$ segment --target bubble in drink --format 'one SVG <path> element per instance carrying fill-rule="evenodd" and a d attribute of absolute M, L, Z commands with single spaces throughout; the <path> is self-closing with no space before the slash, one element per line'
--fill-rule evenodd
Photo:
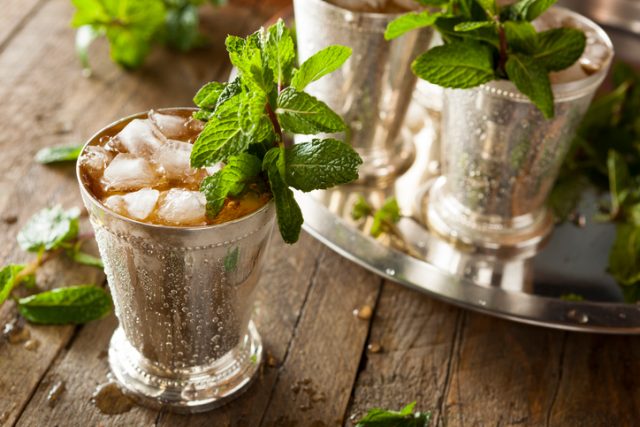
<path fill-rule="evenodd" d="M 158 184 L 159 177 L 150 162 L 142 158 L 138 158 L 131 154 L 120 153 L 113 159 L 105 170 L 102 178 L 102 182 L 106 191 L 110 191 L 115 190 L 119 191 L 136 190 L 148 187 L 152 187 Z"/>
<path fill-rule="evenodd" d="M 200 191 L 193 191 L 176 188 L 163 193 L 159 205 L 156 215 L 162 221 L 169 224 L 184 225 L 201 225 L 206 223 L 206 198 Z"/>
<path fill-rule="evenodd" d="M 113 138 L 112 143 L 116 150 L 122 153 L 129 153 L 135 156 L 150 158 L 159 148 L 162 144 L 166 142 L 166 138 L 158 131 L 150 120 L 134 119 L 129 123 Z"/>
<path fill-rule="evenodd" d="M 139 220 L 144 220 L 148 218 L 154 210 L 157 204 L 160 193 L 158 190 L 147 188 L 122 195 L 115 195 L 107 197 L 104 203 L 110 209 L 122 215 Z"/>

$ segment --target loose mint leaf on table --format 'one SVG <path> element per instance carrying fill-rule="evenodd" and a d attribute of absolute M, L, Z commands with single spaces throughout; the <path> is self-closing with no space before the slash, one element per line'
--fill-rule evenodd
<path fill-rule="evenodd" d="M 332 45 L 319 51 L 307 59 L 293 75 L 291 82 L 291 86 L 298 91 L 302 91 L 310 83 L 336 70 L 343 65 L 346 60 L 351 56 L 352 49 L 346 46 Z"/>
<path fill-rule="evenodd" d="M 537 49 L 538 39 L 538 34 L 532 24 L 526 21 L 508 21 L 503 24 L 507 41 L 509 46 L 519 52 L 529 54 L 533 54 Z"/>
<path fill-rule="evenodd" d="M 554 103 L 553 96 L 547 70 L 539 64 L 536 60 L 529 56 L 514 53 L 510 54 L 505 66 L 507 74 L 519 90 L 529 98 L 540 110 L 546 119 L 554 116 Z"/>
<path fill-rule="evenodd" d="M 417 402 L 412 402 L 399 411 L 387 410 L 379 408 L 373 408 L 361 419 L 357 422 L 356 427 L 425 427 L 429 426 L 431 414 L 428 412 L 424 413 L 418 412 L 412 413 Z"/>
<path fill-rule="evenodd" d="M 290 87 L 282 91 L 278 97 L 276 113 L 282 129 L 293 133 L 304 134 L 315 134 L 323 132 L 336 132 L 344 130 L 347 127 L 341 117 L 330 109 L 325 103 L 306 93 L 297 91 L 294 88 Z"/>
<path fill-rule="evenodd" d="M 64 210 L 59 206 L 54 207 L 41 210 L 30 219 L 19 233 L 17 237 L 18 242 L 22 249 L 31 252 L 40 252 L 55 249 L 59 247 L 65 242 L 76 237 L 79 229 L 79 209 Z"/>
<path fill-rule="evenodd" d="M 4 303 L 10 295 L 12 290 L 17 284 L 17 278 L 18 274 L 24 269 L 24 265 L 16 265 L 12 264 L 6 266 L 0 270 L 0 306 Z"/>
<path fill-rule="evenodd" d="M 240 195 L 245 189 L 246 185 L 258 175 L 262 166 L 261 160 L 254 156 L 247 153 L 242 153 L 230 157 L 224 167 L 213 175 L 204 179 L 199 190 L 205 194 L 207 201 L 207 214 L 211 217 L 215 217 L 221 210 L 227 197 Z"/>
<path fill-rule="evenodd" d="M 374 210 L 373 208 L 366 200 L 363 195 L 359 195 L 358 198 L 352 207 L 351 214 L 352 219 L 356 220 L 356 221 L 366 217 L 373 214 Z"/>
<path fill-rule="evenodd" d="M 534 60 L 549 71 L 560 71 L 570 66 L 578 60 L 584 51 L 586 44 L 586 38 L 583 32 L 579 30 L 571 28 L 559 28 L 541 32 L 537 36 L 537 44 L 535 53 L 532 55 Z"/>
<path fill-rule="evenodd" d="M 444 87 L 455 88 L 467 88 L 474 87 L 495 79 L 492 51 L 490 47 L 474 41 L 466 42 L 455 42 L 435 47 L 419 56 L 412 65 L 413 72 L 421 78 L 430 82 Z"/>
<path fill-rule="evenodd" d="M 18 309 L 21 315 L 33 323 L 48 324 L 80 324 L 99 319 L 111 312 L 112 304 L 109 295 L 101 288 L 91 285 L 76 286 L 56 289 L 29 296 L 18 300 Z"/>
<path fill-rule="evenodd" d="M 98 268 L 105 268 L 101 258 L 91 255 L 82 251 L 77 248 L 74 248 L 67 251 L 67 254 L 71 260 L 80 264 L 81 264 Z"/>
<path fill-rule="evenodd" d="M 270 27 L 267 32 L 266 41 L 264 49 L 269 67 L 272 71 L 278 86 L 282 87 L 284 83 L 290 81 L 295 58 L 295 46 L 290 32 L 281 19 L 276 24 Z"/>
<path fill-rule="evenodd" d="M 352 148 L 343 142 L 333 139 L 319 140 L 315 139 L 310 142 L 297 144 L 285 150 L 285 167 L 286 181 L 288 185 L 305 192 L 320 189 L 325 189 L 333 186 L 350 182 L 358 178 L 358 166 L 363 162 Z"/>
<path fill-rule="evenodd" d="M 389 232 L 395 223 L 396 224 L 401 218 L 401 213 L 396 198 L 392 197 L 385 201 L 381 208 L 375 211 L 371 228 L 370 235 L 377 238 L 384 232 Z"/>
<path fill-rule="evenodd" d="M 83 145 L 73 145 L 71 146 L 45 147 L 36 153 L 35 159 L 38 163 L 45 164 L 73 161 L 77 160 L 80 153 L 82 151 Z"/>
<path fill-rule="evenodd" d="M 406 33 L 412 30 L 433 25 L 438 17 L 442 15 L 439 13 L 426 10 L 421 12 L 410 12 L 399 17 L 390 22 L 385 31 L 384 36 L 386 40 L 391 40 L 401 36 Z"/>

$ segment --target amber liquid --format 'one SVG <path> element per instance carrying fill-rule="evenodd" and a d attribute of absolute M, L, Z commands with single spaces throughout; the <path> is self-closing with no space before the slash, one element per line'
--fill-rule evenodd
<path fill-rule="evenodd" d="M 221 211 L 214 218 L 206 217 L 206 223 L 200 224 L 203 226 L 219 224 L 238 219 L 258 210 L 271 199 L 271 195 L 265 182 L 258 182 L 251 185 L 240 197 L 228 197 Z M 164 177 L 158 180 L 151 188 L 161 192 L 176 188 L 194 191 L 198 191 L 202 180 L 209 175 L 203 168 L 196 171 L 195 179 L 180 181 L 170 180 Z M 103 202 L 110 196 L 127 194 L 127 191 L 105 191 L 99 183 L 89 173 L 83 166 L 81 161 L 80 171 L 83 184 L 95 198 Z M 108 128 L 93 138 L 89 145 L 108 147 L 109 141 L 123 129 L 133 118 Z M 181 135 L 176 140 L 193 144 L 199 135 L 200 131 L 193 128 L 185 127 L 185 132 Z M 164 221 L 154 212 L 142 222 L 168 226 L 175 226 L 176 224 Z M 185 109 L 162 113 L 182 117 L 186 120 L 191 120 L 192 110 Z M 156 206 L 161 204 L 163 196 L 161 195 Z M 146 119 L 147 114 L 135 118 Z"/>

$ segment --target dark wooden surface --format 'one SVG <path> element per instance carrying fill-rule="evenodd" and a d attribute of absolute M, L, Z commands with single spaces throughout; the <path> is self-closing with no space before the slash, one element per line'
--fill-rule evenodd
<path fill-rule="evenodd" d="M 120 415 L 104 415 L 89 401 L 97 385 L 106 382 L 108 370 L 105 351 L 116 322 L 114 316 L 80 327 L 27 326 L 33 339 L 41 344 L 35 350 L 0 339 L 0 426 L 321 426 L 348 425 L 374 405 L 396 409 L 416 399 L 419 410 L 432 410 L 434 425 L 512 426 L 640 426 L 640 340 L 635 337 L 614 337 L 568 333 L 515 324 L 458 309 L 384 280 L 345 260 L 304 234 L 296 247 L 288 247 L 275 239 L 260 285 L 256 323 L 262 335 L 270 363 L 264 365 L 259 379 L 244 396 L 219 410 L 195 416 L 180 416 L 136 407 Z M 247 34 L 287 5 L 287 0 L 238 0 L 205 17 L 205 30 L 213 43 L 207 48 L 185 55 L 156 49 L 141 71 L 126 74 L 109 62 L 105 43 L 98 43 L 91 53 L 95 76 L 83 79 L 73 51 L 74 32 L 68 26 L 73 11 L 69 0 L 4 0 L 0 5 L 0 168 L 0 262 L 23 262 L 28 256 L 18 249 L 14 236 L 31 214 L 57 202 L 66 207 L 81 205 L 72 167 L 45 168 L 32 162 L 33 154 L 43 146 L 84 141 L 94 130 L 124 115 L 154 107 L 189 105 L 193 92 L 205 81 L 224 78 L 229 69 L 222 49 L 225 34 Z M 104 277 L 91 268 L 80 268 L 61 261 L 48 265 L 39 278 L 47 286 L 85 282 L 103 283 Z M 0 309 L 0 326 L 12 320 L 17 312 L 10 302 Z M 373 316 L 365 321 L 353 316 L 353 310 L 364 305 L 373 307 Z M 63 381 L 65 387 L 54 406 L 46 399 L 52 388 Z"/>

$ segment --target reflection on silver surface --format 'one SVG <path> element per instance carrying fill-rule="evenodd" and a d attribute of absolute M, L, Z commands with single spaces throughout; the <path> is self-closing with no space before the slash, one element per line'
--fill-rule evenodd
<path fill-rule="evenodd" d="M 306 91 L 325 102 L 343 117 L 350 129 L 345 137 L 363 158 L 364 163 L 360 170 L 361 180 L 374 180 L 403 172 L 413 161 L 413 145 L 401 135 L 400 131 L 416 80 L 410 69 L 411 61 L 428 46 L 431 30 L 423 29 L 411 32 L 393 41 L 386 41 L 383 35 L 387 25 L 398 14 L 356 12 L 341 8 L 322 0 L 294 0 L 297 40 L 300 63 L 321 49 L 334 44 L 346 45 L 354 49 L 351 58 L 338 70 L 309 85 Z M 308 140 L 309 136 L 297 136 L 296 141 Z"/>
<path fill-rule="evenodd" d="M 177 412 L 201 412 L 220 405 L 245 389 L 257 372 L 262 353 L 260 337 L 251 321 L 254 291 L 275 220 L 275 209 L 272 202 L 242 219 L 214 226 L 194 227 L 172 227 L 141 223 L 118 215 L 106 209 L 86 188 L 78 169 L 82 197 L 89 214 L 105 269 L 119 324 L 110 344 L 109 361 L 111 369 L 118 381 L 144 404 L 155 407 L 163 406 Z M 143 114 L 122 119 L 128 120 Z"/>

